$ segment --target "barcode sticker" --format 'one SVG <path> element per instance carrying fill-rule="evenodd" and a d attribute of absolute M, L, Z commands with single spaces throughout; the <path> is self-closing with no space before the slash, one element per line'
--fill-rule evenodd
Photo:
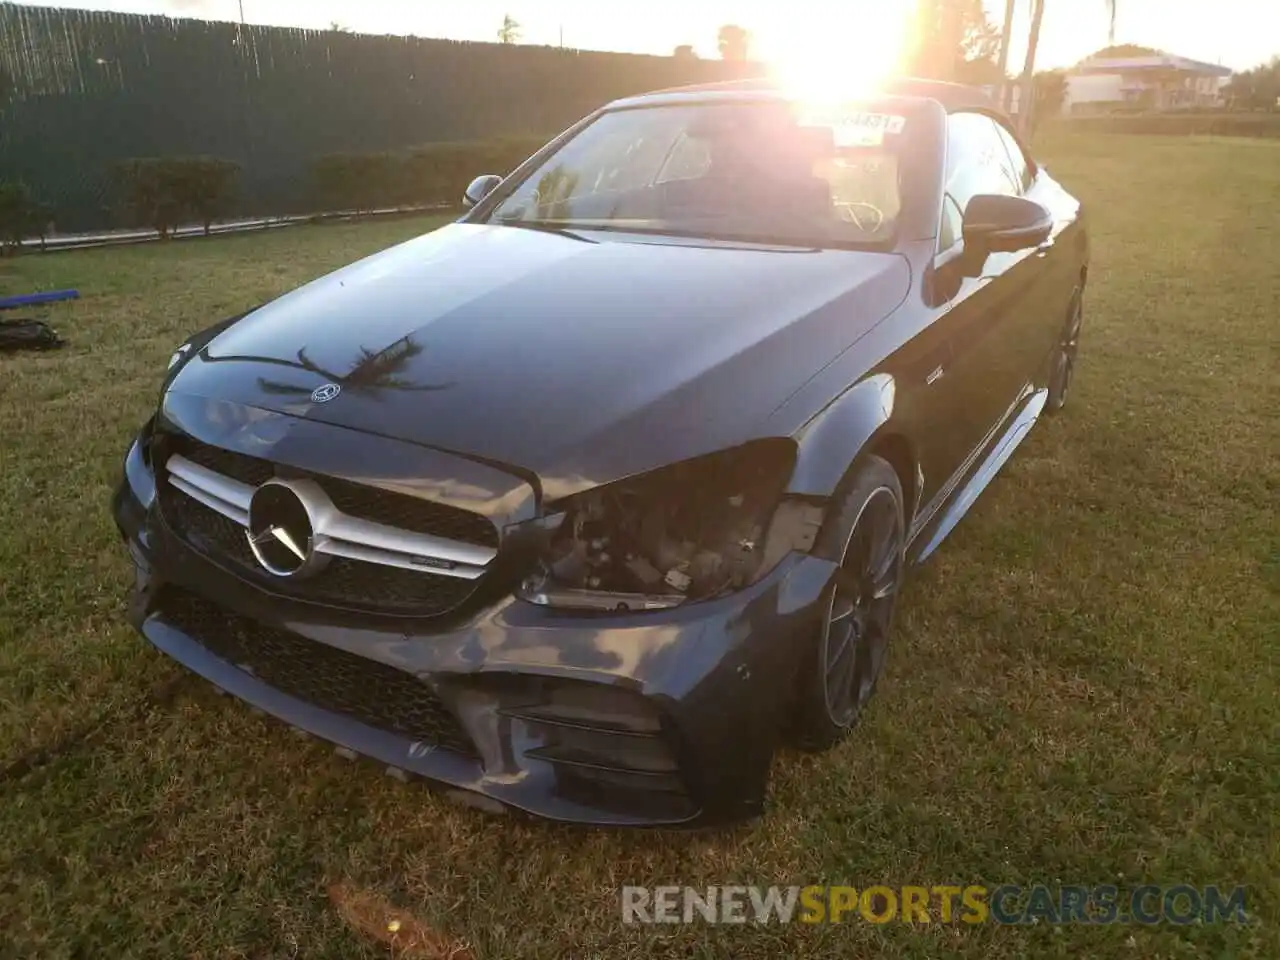
<path fill-rule="evenodd" d="M 838 118 L 838 126 L 877 130 L 884 133 L 896 135 L 902 133 L 905 128 L 906 118 L 901 116 L 873 113 L 857 113 Z"/>
<path fill-rule="evenodd" d="M 902 116 L 867 112 L 843 113 L 836 111 L 812 118 L 810 122 L 832 128 L 836 146 L 878 146 L 883 144 L 886 136 L 900 134 L 905 130 L 906 118 Z"/>

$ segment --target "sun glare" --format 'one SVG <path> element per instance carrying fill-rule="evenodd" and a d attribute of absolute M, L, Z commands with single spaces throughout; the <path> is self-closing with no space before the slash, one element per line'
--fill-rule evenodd
<path fill-rule="evenodd" d="M 901 70 L 910 31 L 909 5 L 901 0 L 864 0 L 827 9 L 819 20 L 799 18 L 792 24 L 782 25 L 758 37 L 760 55 L 769 65 L 771 75 L 792 92 L 808 100 L 837 100 L 857 95 Z"/>

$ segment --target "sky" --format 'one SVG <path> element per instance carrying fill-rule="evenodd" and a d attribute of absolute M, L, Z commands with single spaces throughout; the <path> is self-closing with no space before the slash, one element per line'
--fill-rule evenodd
<path fill-rule="evenodd" d="M 841 59 L 865 51 L 874 58 L 895 40 L 885 23 L 888 9 L 907 4 L 907 0 L 648 0 L 632 5 L 586 0 L 219 0 L 40 0 L 35 4 L 237 20 L 242 3 L 245 20 L 255 23 L 323 28 L 335 23 L 357 32 L 404 34 L 465 40 L 493 40 L 506 13 L 522 25 L 522 42 L 557 45 L 563 36 L 565 46 L 666 55 L 678 44 L 691 44 L 701 57 L 716 57 L 716 29 L 723 23 L 738 23 L 753 32 L 753 54 L 802 59 L 808 37 L 819 36 L 834 44 L 836 35 L 849 37 L 835 48 Z M 1280 53 L 1280 3 L 1275 0 L 1119 0 L 1117 42 L 1139 44 L 1237 69 L 1249 68 Z M 1048 0 L 1038 67 L 1066 67 L 1107 44 L 1108 25 L 1105 0 Z M 1012 62 L 1020 67 L 1025 47 L 1029 0 L 1019 0 L 1021 16 L 1015 24 Z M 1004 0 L 984 0 L 994 24 L 1002 19 Z M 833 29 L 832 16 L 840 18 L 839 29 Z"/>

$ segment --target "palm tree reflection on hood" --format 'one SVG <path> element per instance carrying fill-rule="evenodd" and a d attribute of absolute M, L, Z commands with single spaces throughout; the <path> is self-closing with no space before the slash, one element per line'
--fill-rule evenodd
<path fill-rule="evenodd" d="M 381 400 L 385 391 L 410 392 L 426 392 L 442 390 L 454 386 L 454 382 L 431 384 L 416 383 L 402 375 L 409 361 L 420 354 L 425 348 L 410 335 L 377 352 L 361 345 L 358 357 L 345 374 L 326 369 L 310 359 L 304 347 L 298 351 L 296 361 L 261 358 L 220 358 L 225 359 L 253 359 L 307 371 L 353 392 L 367 394 L 372 399 Z M 294 396 L 310 395 L 313 388 L 260 377 L 258 381 L 260 389 L 267 394 Z"/>

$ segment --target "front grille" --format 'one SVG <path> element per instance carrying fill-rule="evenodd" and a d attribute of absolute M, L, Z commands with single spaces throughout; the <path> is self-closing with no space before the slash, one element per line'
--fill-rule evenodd
<path fill-rule="evenodd" d="M 486 517 L 463 509 L 398 493 L 390 492 L 341 479 L 284 467 L 280 471 L 291 477 L 310 477 L 320 483 L 336 507 L 347 514 L 398 528 L 495 549 L 499 542 L 497 529 Z M 188 438 L 174 438 L 166 454 L 175 452 L 217 473 L 253 486 L 264 483 L 276 474 L 276 467 L 268 461 L 200 443 Z"/>
<path fill-rule="evenodd" d="M 165 482 L 158 483 L 160 511 L 170 531 L 197 551 L 277 595 L 303 601 L 370 612 L 427 617 L 441 616 L 459 607 L 478 589 L 482 579 L 469 580 L 334 556 L 315 576 L 297 581 L 273 576 L 262 568 L 250 550 L 243 527 Z M 486 517 L 462 509 L 362 485 L 342 479 L 281 467 L 281 474 L 315 479 L 340 511 L 348 515 L 402 529 L 495 549 L 498 544 L 497 530 Z M 167 436 L 160 462 L 175 453 L 223 476 L 255 487 L 277 475 L 277 468 L 268 461 L 197 442 L 191 438 Z"/>
<path fill-rule="evenodd" d="M 186 591 L 170 587 L 162 593 L 158 606 L 163 619 L 201 644 L 213 654 L 237 666 L 284 693 L 329 712 L 341 714 L 365 725 L 475 757 L 475 748 L 453 714 L 427 684 L 407 672 L 230 612 Z"/>
<path fill-rule="evenodd" d="M 315 577 L 298 581 L 273 576 L 262 569 L 249 548 L 244 527 L 167 485 L 160 486 L 162 513 L 171 530 L 200 553 L 227 565 L 276 594 L 299 600 L 373 612 L 425 616 L 439 616 L 459 606 L 476 590 L 479 582 L 334 557 Z"/>

